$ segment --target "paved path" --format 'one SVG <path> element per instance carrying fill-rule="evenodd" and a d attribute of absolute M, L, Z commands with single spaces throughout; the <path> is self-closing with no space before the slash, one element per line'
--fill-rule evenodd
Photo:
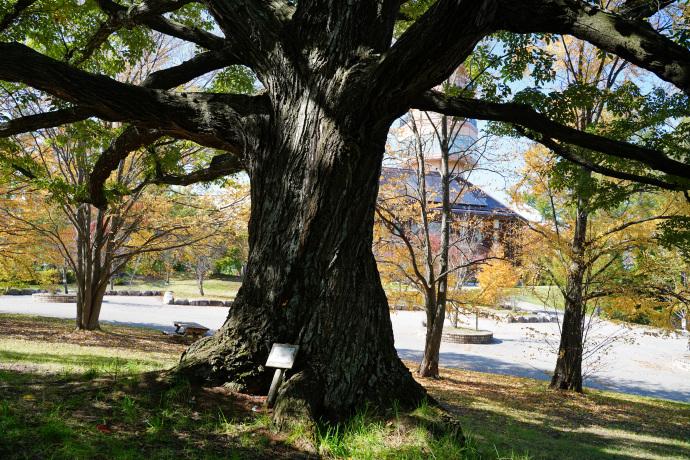
<path fill-rule="evenodd" d="M 584 386 L 632 394 L 690 402 L 690 371 L 674 366 L 673 359 L 687 354 L 688 337 L 675 334 L 667 338 L 646 334 L 647 328 L 637 327 L 627 330 L 606 321 L 594 321 L 589 338 L 596 340 L 616 334 L 624 339 L 615 341 L 609 349 L 600 354 L 600 363 L 585 362 L 586 371 L 590 374 Z M 557 346 L 558 323 L 499 323 L 486 319 L 479 319 L 479 328 L 493 331 L 495 340 L 491 345 L 467 345 L 442 343 L 440 361 L 442 366 L 548 380 L 548 373 L 554 369 L 556 357 L 555 351 L 548 346 L 547 339 Z M 106 296 L 101 315 L 102 322 L 146 327 L 171 331 L 173 320 L 192 321 L 208 326 L 212 333 L 223 325 L 228 310 L 223 307 L 205 307 L 162 305 L 159 297 Z M 425 313 L 404 311 L 391 314 L 396 347 L 401 358 L 416 361 L 421 359 L 425 338 L 418 332 Z M 30 296 L 0 296 L 0 312 L 69 318 L 75 318 L 76 309 L 74 304 L 33 303 Z M 519 304 L 523 308 L 539 308 L 529 304 Z M 474 318 L 468 321 L 474 325 Z"/>

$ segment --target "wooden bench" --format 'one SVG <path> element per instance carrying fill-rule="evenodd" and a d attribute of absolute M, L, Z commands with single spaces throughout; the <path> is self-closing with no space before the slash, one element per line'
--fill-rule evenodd
<path fill-rule="evenodd" d="M 204 336 L 209 330 L 209 328 L 194 322 L 174 321 L 175 331 L 171 332 L 164 332 L 165 335 L 168 335 L 174 338 L 186 338 L 197 339 Z"/>

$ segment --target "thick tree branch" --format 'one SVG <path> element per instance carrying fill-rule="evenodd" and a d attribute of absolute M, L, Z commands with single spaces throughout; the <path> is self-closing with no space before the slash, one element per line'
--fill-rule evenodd
<path fill-rule="evenodd" d="M 103 185 L 110 175 L 118 166 L 121 160 L 124 160 L 130 153 L 151 143 L 162 136 L 162 133 L 156 130 L 141 129 L 130 125 L 125 131 L 115 139 L 106 150 L 102 152 L 89 175 L 88 188 L 89 198 L 87 201 L 99 208 L 103 208 L 108 204 L 103 189 Z"/>
<path fill-rule="evenodd" d="M 624 142 L 580 131 L 553 121 L 526 105 L 513 103 L 500 104 L 459 97 L 450 97 L 435 91 L 428 91 L 412 101 L 412 107 L 422 110 L 439 112 L 448 115 L 512 123 L 524 127 L 533 132 L 543 135 L 547 139 L 534 137 L 537 140 L 566 158 L 600 173 L 623 179 L 638 181 L 673 190 L 682 190 L 682 185 L 667 181 L 619 172 L 596 164 L 578 155 L 565 147 L 555 143 L 552 139 L 620 158 L 635 160 L 656 170 L 674 176 L 690 179 L 690 165 L 669 158 L 663 152 L 634 145 Z M 529 134 L 523 130 L 522 134 Z"/>
<path fill-rule="evenodd" d="M 72 108 L 68 109 L 62 109 L 50 112 L 35 114 L 0 123 L 0 137 L 7 137 L 27 132 L 61 125 L 81 121 L 89 117 L 90 113 L 85 110 L 77 108 Z"/>
<path fill-rule="evenodd" d="M 551 150 L 558 155 L 574 163 L 587 168 L 594 172 L 610 177 L 649 185 L 663 189 L 674 191 L 679 191 L 683 190 L 688 186 L 681 183 L 672 181 L 666 181 L 652 177 L 618 171 L 607 167 L 602 166 L 584 157 L 571 148 L 566 145 L 560 144 L 549 138 L 537 138 L 529 134 L 519 127 L 514 127 L 526 137 L 540 143 Z"/>
<path fill-rule="evenodd" d="M 323 52 L 328 55 L 328 62 L 323 63 L 332 71 L 338 66 L 351 62 L 360 60 L 364 56 L 377 55 L 384 52 L 390 48 L 394 27 L 400 8 L 400 0 L 375 0 L 361 1 L 338 0 L 330 2 L 328 8 L 320 1 L 297 1 L 297 8 L 293 18 L 293 33 L 301 43 L 310 44 L 318 43 Z M 302 53 L 310 48 L 302 46 Z M 309 28 L 303 25 L 309 23 Z"/>
<path fill-rule="evenodd" d="M 185 138 L 209 147 L 241 153 L 246 142 L 242 118 L 266 112 L 264 98 L 259 96 L 195 93 L 174 93 L 155 90 L 124 84 L 107 77 L 93 75 L 47 57 L 23 45 L 16 43 L 0 44 L 0 79 L 21 82 L 76 105 L 105 120 L 125 122 L 148 129 L 158 129 L 172 137 Z"/>
<path fill-rule="evenodd" d="M 112 0 L 95 0 L 99 7 L 109 16 L 114 17 L 121 16 L 120 20 L 125 27 L 132 28 L 143 19 L 156 15 L 158 15 L 176 10 L 187 4 L 197 0 L 146 0 L 136 3 L 129 7 L 124 7 Z"/>
<path fill-rule="evenodd" d="M 153 89 L 171 89 L 188 82 L 207 73 L 233 65 L 240 65 L 241 62 L 237 56 L 228 49 L 221 49 L 198 54 L 186 61 L 176 66 L 156 71 L 152 73 L 142 82 L 140 86 Z"/>
<path fill-rule="evenodd" d="M 589 42 L 603 50 L 619 56 L 635 65 L 653 72 L 662 79 L 673 84 L 685 93 L 690 95 L 690 51 L 657 32 L 646 22 L 642 20 L 629 19 L 613 12 L 600 9 L 584 1 L 576 0 L 498 0 L 501 4 L 499 9 L 500 19 L 496 24 L 498 29 L 521 33 L 545 33 L 568 34 Z M 620 11 L 629 17 L 636 17 L 634 9 Z M 641 12 L 661 9 L 649 6 Z M 639 4 L 643 2 L 634 2 L 629 5 Z"/>
<path fill-rule="evenodd" d="M 222 50 L 205 52 L 197 55 L 179 65 L 153 72 L 139 86 L 154 89 L 171 89 L 212 71 L 220 69 L 230 65 L 240 64 L 235 55 L 228 50 Z M 84 120 L 95 114 L 87 110 L 80 108 L 70 108 L 39 114 L 31 115 L 6 122 L 0 124 L 0 137 L 6 137 L 30 131 L 53 127 Z"/>
<path fill-rule="evenodd" d="M 162 17 L 152 17 L 141 22 L 152 29 L 167 35 L 186 41 L 193 43 L 201 47 L 211 50 L 220 50 L 230 44 L 223 38 L 201 29 L 194 27 L 190 27 Z"/>
<path fill-rule="evenodd" d="M 235 155 L 226 153 L 213 157 L 210 165 L 206 168 L 200 169 L 184 175 L 175 175 L 164 172 L 160 164 L 156 164 L 156 173 L 155 177 L 150 178 L 141 183 L 132 193 L 135 193 L 144 187 L 150 184 L 164 185 L 179 185 L 183 186 L 203 182 L 207 182 L 246 170 L 241 160 Z"/>
<path fill-rule="evenodd" d="M 676 0 L 628 0 L 619 6 L 613 9 L 613 12 L 629 19 L 644 19 L 649 17 L 673 3 Z"/>
<path fill-rule="evenodd" d="M 267 50 L 275 50 L 282 47 L 281 40 L 281 34 L 294 13 L 294 6 L 289 5 L 287 1 L 263 0 L 246 0 L 239 2 L 232 0 L 201 0 L 226 37 L 225 45 L 236 52 L 245 64 L 257 72 L 269 70 L 275 62 L 271 60 Z"/>
<path fill-rule="evenodd" d="M 373 78 L 383 87 L 378 90 L 380 94 L 387 95 L 392 105 L 388 108 L 394 111 L 405 111 L 407 107 L 397 108 L 397 104 L 407 104 L 410 99 L 434 86 L 442 83 L 471 53 L 480 40 L 495 30 L 495 18 L 498 1 L 488 0 L 479 2 L 467 0 L 439 0 L 420 18 L 415 21 L 409 28 L 382 57 Z M 394 74 L 397 78 L 389 78 Z"/>
<path fill-rule="evenodd" d="M 192 1 L 191 0 L 173 1 L 151 1 L 137 3 L 129 7 L 125 7 L 111 0 L 97 0 L 99 7 L 108 15 L 108 19 L 103 23 L 84 49 L 80 51 L 80 58 L 72 64 L 78 65 L 88 59 L 94 51 L 104 43 L 112 33 L 122 28 L 130 29 L 139 24 L 143 24 L 162 33 L 193 43 L 208 49 L 222 49 L 226 44 L 224 39 L 206 31 L 194 27 L 190 27 L 160 16 L 163 13 L 176 10 Z M 70 58 L 74 51 L 73 49 L 67 58 Z"/>

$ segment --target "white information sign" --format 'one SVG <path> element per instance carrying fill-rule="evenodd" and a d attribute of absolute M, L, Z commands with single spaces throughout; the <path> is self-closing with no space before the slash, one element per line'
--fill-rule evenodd
<path fill-rule="evenodd" d="M 274 343 L 266 363 L 266 367 L 271 367 L 285 369 L 290 369 L 294 364 L 299 347 L 298 345 L 282 344 Z"/>

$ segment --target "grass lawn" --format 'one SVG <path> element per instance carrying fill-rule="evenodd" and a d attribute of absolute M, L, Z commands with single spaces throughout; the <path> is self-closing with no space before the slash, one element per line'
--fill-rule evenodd
<path fill-rule="evenodd" d="M 186 345 L 163 338 L 159 331 L 104 324 L 99 332 L 74 332 L 74 321 L 0 314 L 0 458 L 67 458 L 190 458 L 268 459 L 309 458 L 417 459 L 498 458 L 571 459 L 690 458 L 690 404 L 680 403 L 592 390 L 582 395 L 548 391 L 542 381 L 442 368 L 441 379 L 421 381 L 431 395 L 459 419 L 471 442 L 462 445 L 445 435 L 435 436 L 409 422 L 434 416 L 433 408 L 423 407 L 409 414 L 394 410 L 384 417 L 361 411 L 343 426 L 320 425 L 314 436 L 307 436 L 304 427 L 280 433 L 271 421 L 271 412 L 263 410 L 264 398 L 229 392 L 223 388 L 193 389 L 186 381 L 165 376 L 164 370 L 175 364 Z"/>
<path fill-rule="evenodd" d="M 508 289 L 508 297 L 518 300 L 539 305 L 543 305 L 560 310 L 564 310 L 564 302 L 563 297 L 559 289 L 555 286 L 524 286 Z"/>
<path fill-rule="evenodd" d="M 205 295 L 201 296 L 195 279 L 185 272 L 173 272 L 171 276 L 170 284 L 166 286 L 164 277 L 144 276 L 136 276 L 130 286 L 129 281 L 129 277 L 122 278 L 122 284 L 117 284 L 114 286 L 115 290 L 143 290 L 174 291 L 174 298 L 182 298 L 191 299 L 201 298 L 209 300 L 234 300 L 238 290 L 242 283 L 242 277 L 238 277 L 227 275 L 211 275 L 203 284 Z M 75 290 L 76 285 L 73 283 L 68 285 L 69 290 Z M 55 287 L 62 292 L 62 283 Z M 38 289 L 40 287 L 35 285 L 31 285 L 27 287 Z"/>
<path fill-rule="evenodd" d="M 159 279 L 151 277 L 137 277 L 132 284 L 131 289 L 142 290 L 174 291 L 174 298 L 184 298 L 188 299 L 197 298 L 220 300 L 234 300 L 243 278 L 226 275 L 212 275 L 204 282 L 203 286 L 205 295 L 201 297 L 196 281 L 186 273 L 182 273 L 174 272 L 171 277 L 170 284 L 166 286 L 164 279 Z M 129 289 L 129 284 L 121 286 L 115 286 L 115 289 Z"/>

